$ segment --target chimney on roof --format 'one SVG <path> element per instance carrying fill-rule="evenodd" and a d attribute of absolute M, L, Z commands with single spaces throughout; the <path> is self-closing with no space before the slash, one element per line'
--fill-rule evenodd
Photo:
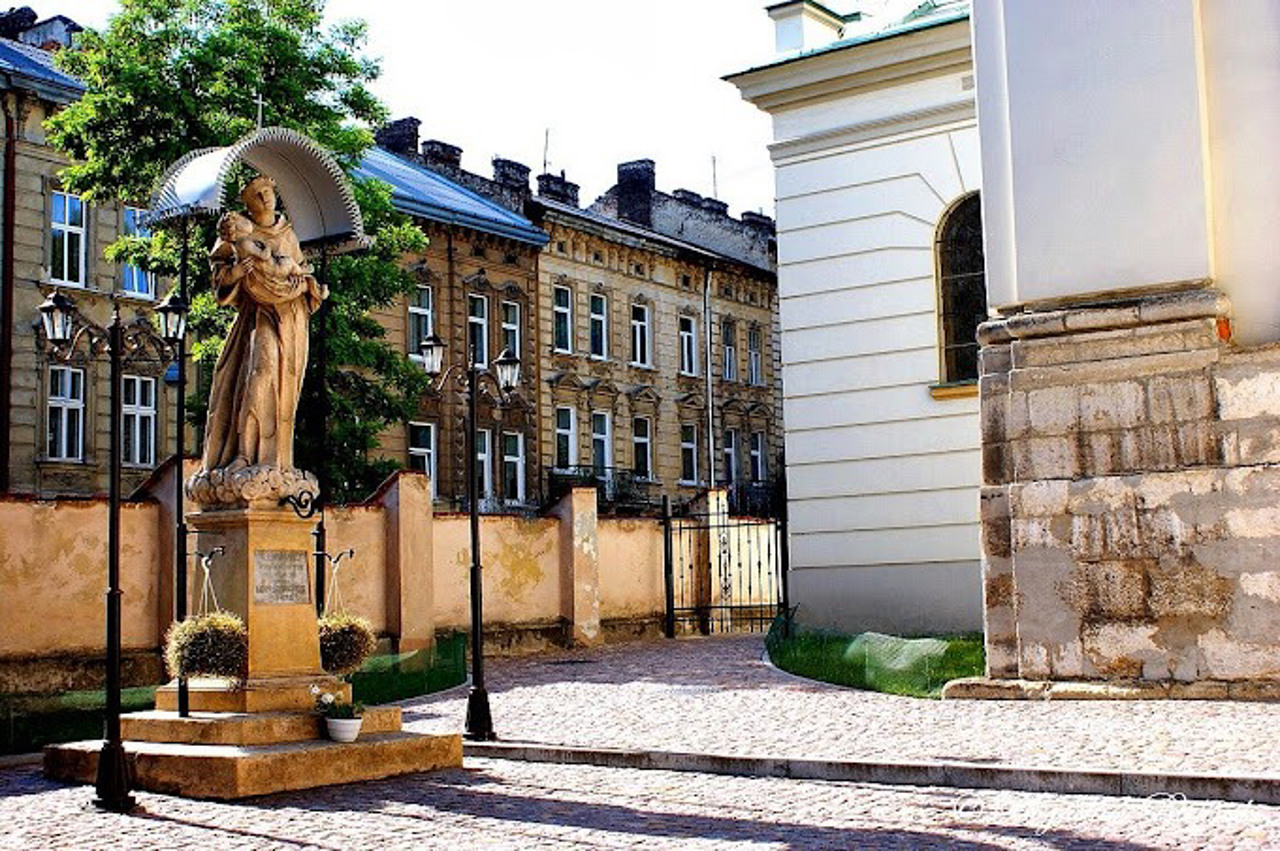
<path fill-rule="evenodd" d="M 16 8 L 11 8 L 6 12 L 0 14 L 0 37 L 16 40 L 22 32 L 34 26 L 38 19 L 37 13 L 28 6 Z"/>
<path fill-rule="evenodd" d="M 776 232 L 776 226 L 774 220 L 770 217 L 757 212 L 745 211 L 741 215 L 741 220 L 743 224 L 765 234 L 772 235 Z"/>
<path fill-rule="evenodd" d="M 424 163 L 427 167 L 438 170 L 455 172 L 460 170 L 462 148 L 437 140 L 428 140 L 421 143 L 421 155 Z"/>
<path fill-rule="evenodd" d="M 701 199 L 701 208 L 716 215 L 723 216 L 728 216 L 728 203 L 710 197 Z"/>
<path fill-rule="evenodd" d="M 551 200 L 577 207 L 579 206 L 579 185 L 568 181 L 563 170 L 558 176 L 550 173 L 539 174 L 537 178 L 538 194 Z"/>
<path fill-rule="evenodd" d="M 420 121 L 414 117 L 405 117 L 389 123 L 378 130 L 375 134 L 375 140 L 377 145 L 400 157 L 413 158 L 417 152 Z"/>
<path fill-rule="evenodd" d="M 529 182 L 530 168 L 516 161 L 495 157 L 492 161 L 494 181 L 500 185 L 512 188 L 527 194 L 529 189 Z"/>
<path fill-rule="evenodd" d="M 652 225 L 652 201 L 655 188 L 655 163 L 648 158 L 619 164 L 617 168 L 617 209 L 620 218 L 648 227 Z"/>

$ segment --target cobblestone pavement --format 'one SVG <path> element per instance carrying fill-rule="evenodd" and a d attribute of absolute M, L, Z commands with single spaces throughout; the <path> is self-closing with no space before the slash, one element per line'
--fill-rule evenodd
<path fill-rule="evenodd" d="M 1274 774 L 1280 764 L 1280 704 L 1194 701 L 941 701 L 906 698 L 829 686 L 793 677 L 762 662 L 763 639 L 738 637 L 644 642 L 521 658 L 492 659 L 486 670 L 495 728 L 500 738 L 553 744 L 795 758 L 957 761 L 1054 768 Z M 410 729 L 459 729 L 465 714 L 465 689 L 406 703 L 405 724 Z"/>
<path fill-rule="evenodd" d="M 691 849 L 748 846 L 755 848 L 924 848 L 940 846 L 963 849 L 1164 848 L 1268 848 L 1280 844 L 1280 808 L 1209 802 L 896 787 L 468 759 L 468 768 L 281 795 L 232 804 L 193 801 L 140 792 L 141 813 L 125 816 L 99 812 L 91 806 L 92 789 L 46 782 L 35 767 L 0 771 L 0 849 L 305 849 L 645 847 Z"/>

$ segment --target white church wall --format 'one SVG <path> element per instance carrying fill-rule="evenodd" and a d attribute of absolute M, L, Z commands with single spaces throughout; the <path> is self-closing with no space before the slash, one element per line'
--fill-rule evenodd
<path fill-rule="evenodd" d="M 1235 340 L 1246 345 L 1280 341 L 1280 299 L 1277 295 L 1280 278 L 1280 239 L 1276 239 L 1276 223 L 1280 221 L 1280 168 L 1275 167 L 1275 145 L 1280 136 L 1280 6 L 1273 0 L 1233 0 L 1201 4 L 1212 192 L 1215 280 L 1231 297 L 1235 310 Z"/>
<path fill-rule="evenodd" d="M 940 102 L 954 104 L 969 96 L 966 68 L 913 87 L 915 97 L 887 96 L 872 99 L 882 108 L 868 111 L 865 92 L 777 113 L 774 134 L 785 142 L 775 146 L 784 393 L 791 537 L 792 596 L 806 625 L 905 632 L 976 630 L 981 626 L 977 500 L 980 472 L 977 398 L 933 399 L 929 387 L 940 381 L 937 299 L 933 252 L 937 220 L 952 202 L 978 187 L 980 167 L 973 114 L 902 133 L 892 117 L 913 114 Z M 883 123 L 878 133 L 842 143 L 839 131 L 854 117 Z"/>
<path fill-rule="evenodd" d="M 1013 251 L 1014 281 L 998 275 L 989 283 L 993 306 L 1203 279 L 1212 274 L 1207 212 L 1207 159 L 1201 129 L 1198 67 L 1192 58 L 1197 38 L 1197 0 L 1079 0 L 1068 10 L 1046 4 L 977 0 L 974 7 L 980 121 L 1009 144 L 1007 163 L 987 163 L 993 173 L 1010 175 L 1012 208 L 985 218 L 1012 231 L 995 240 L 1001 251 Z M 1129 46 L 1120 51 L 1093 36 L 1100 20 L 1112 31 L 1130 34 Z M 1010 198 L 1004 191 L 984 196 L 984 210 Z M 997 37 L 983 31 L 998 27 L 1003 33 L 1003 48 L 987 53 Z M 1008 268 L 1007 257 L 992 265 Z M 1049 106 L 1044 93 L 1054 92 Z M 999 82 L 987 88 L 988 77 Z"/>

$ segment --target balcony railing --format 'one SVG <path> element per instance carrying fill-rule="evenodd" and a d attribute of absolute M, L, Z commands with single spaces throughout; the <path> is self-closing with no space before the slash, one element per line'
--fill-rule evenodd
<path fill-rule="evenodd" d="M 752 481 L 748 479 L 739 479 L 727 485 L 728 508 L 731 515 L 740 516 L 780 517 L 785 506 L 785 492 L 779 481 L 771 479 L 760 481 Z"/>
<path fill-rule="evenodd" d="M 646 509 L 659 506 L 660 498 L 657 483 L 649 479 L 640 477 L 629 469 L 588 465 L 565 467 L 548 471 L 548 497 L 553 502 L 558 501 L 573 487 L 594 486 L 597 490 L 599 503 L 602 507 Z"/>

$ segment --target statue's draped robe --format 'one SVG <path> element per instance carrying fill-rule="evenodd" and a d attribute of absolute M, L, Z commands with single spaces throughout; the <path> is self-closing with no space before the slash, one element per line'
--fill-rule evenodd
<path fill-rule="evenodd" d="M 308 356 L 308 319 L 328 293 L 311 274 L 291 226 L 282 215 L 271 226 L 262 226 L 231 212 L 218 227 L 221 234 L 210 253 L 215 291 L 219 304 L 236 306 L 238 312 L 213 372 L 202 464 L 206 471 L 258 466 L 292 469 L 294 424 Z M 250 257 L 246 273 L 233 281 L 236 266 L 246 254 L 237 247 L 246 240 L 254 240 L 258 250 L 265 248 L 270 258 Z"/>

